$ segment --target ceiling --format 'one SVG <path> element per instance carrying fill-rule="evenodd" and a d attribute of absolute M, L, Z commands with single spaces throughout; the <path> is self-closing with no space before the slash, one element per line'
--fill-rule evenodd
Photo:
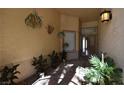
<path fill-rule="evenodd" d="M 58 11 L 62 14 L 70 15 L 79 17 L 82 22 L 94 21 L 99 19 L 100 12 L 98 8 L 58 8 L 57 11 Z"/>

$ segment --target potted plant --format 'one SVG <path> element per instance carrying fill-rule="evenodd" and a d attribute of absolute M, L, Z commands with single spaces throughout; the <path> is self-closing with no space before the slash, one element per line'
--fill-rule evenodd
<path fill-rule="evenodd" d="M 53 52 L 47 56 L 50 58 L 51 65 L 54 69 L 55 68 L 59 65 L 60 61 L 58 53 L 54 50 L 53 51 Z"/>
<path fill-rule="evenodd" d="M 61 32 L 58 33 L 58 35 L 60 38 L 64 38 L 65 34 L 62 30 Z"/>
<path fill-rule="evenodd" d="M 64 44 L 63 42 L 63 49 L 60 53 L 60 58 L 62 62 L 66 62 L 67 58 L 67 54 L 66 49 L 69 45 L 66 41 Z M 65 33 L 62 31 L 58 33 L 58 35 L 60 38 L 64 38 L 65 37 Z"/>
<path fill-rule="evenodd" d="M 48 67 L 47 61 L 46 57 L 45 60 L 42 55 L 42 53 L 38 58 L 34 57 L 33 56 L 33 61 L 32 65 L 35 66 L 37 76 L 38 75 L 41 73 L 46 71 Z"/>
<path fill-rule="evenodd" d="M 63 50 L 60 54 L 62 62 L 66 62 L 67 58 L 67 54 L 66 49 L 69 45 L 68 43 L 64 43 L 63 46 Z"/>
<path fill-rule="evenodd" d="M 116 66 L 114 65 L 108 65 L 108 57 L 105 61 L 102 57 L 102 60 L 101 60 L 97 57 L 96 56 L 92 56 L 90 60 L 91 67 L 85 68 L 83 71 L 84 75 L 85 74 L 84 78 L 86 83 L 87 82 L 88 83 L 101 85 L 102 84 L 108 85 L 119 84 L 123 84 L 122 79 L 122 69 L 120 68 L 116 68 Z M 109 59 L 109 63 L 111 61 L 112 63 L 112 60 Z"/>
<path fill-rule="evenodd" d="M 2 85 L 6 85 L 15 84 L 14 80 L 19 78 L 15 75 L 21 72 L 17 71 L 17 66 L 18 68 L 19 64 L 16 65 L 9 66 L 5 66 L 0 72 L 0 84 Z"/>

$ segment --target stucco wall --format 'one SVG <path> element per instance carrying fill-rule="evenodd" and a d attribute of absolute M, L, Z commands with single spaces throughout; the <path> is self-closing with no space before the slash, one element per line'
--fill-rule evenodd
<path fill-rule="evenodd" d="M 0 20 L 3 20 L 1 21 L 0 22 L 0 29 L 1 27 L 0 36 L 0 54 L 2 54 L 2 56 L 0 56 L 0 66 L 3 65 L 13 63 L 19 63 L 20 65 L 18 69 L 21 73 L 19 76 L 19 81 L 26 78 L 27 77 L 34 73 L 35 70 L 34 69 L 31 64 L 32 58 L 34 56 L 38 56 L 42 53 L 43 55 L 47 55 L 48 54 L 54 50 L 59 51 L 60 46 L 59 45 L 59 39 L 57 35 L 58 31 L 60 31 L 60 17 L 58 13 L 55 9 L 37 9 L 38 14 L 43 17 L 43 24 L 41 28 L 32 29 L 32 28 L 26 26 L 24 22 L 27 15 L 33 11 L 33 9 L 0 9 Z M 48 34 L 47 29 L 47 24 L 52 24 L 55 28 L 55 29 L 52 34 Z"/>
<path fill-rule="evenodd" d="M 96 21 L 92 21 L 88 22 L 83 22 L 81 26 L 82 27 L 97 27 L 98 26 L 98 22 Z"/>
<path fill-rule="evenodd" d="M 112 9 L 112 20 L 107 23 L 103 23 L 99 22 L 99 28 L 98 32 L 100 33 L 98 33 L 99 39 L 99 49 L 104 52 L 108 52 L 106 53 L 113 58 L 118 66 L 124 69 L 124 17 L 123 19 L 124 15 L 124 9 Z"/>

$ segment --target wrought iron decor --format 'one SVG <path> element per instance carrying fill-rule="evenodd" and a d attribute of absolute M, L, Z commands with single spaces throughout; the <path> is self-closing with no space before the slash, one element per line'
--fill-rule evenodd
<path fill-rule="evenodd" d="M 49 25 L 48 23 L 47 28 L 48 34 L 51 34 L 54 30 L 54 26 L 53 25 Z"/>
<path fill-rule="evenodd" d="M 25 19 L 25 23 L 26 25 L 31 27 L 34 28 L 41 27 L 42 23 L 42 19 L 41 18 L 36 11 L 34 11 L 28 15 Z"/>

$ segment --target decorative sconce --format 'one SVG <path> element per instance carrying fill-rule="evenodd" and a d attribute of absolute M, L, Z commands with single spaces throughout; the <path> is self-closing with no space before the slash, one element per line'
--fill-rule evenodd
<path fill-rule="evenodd" d="M 54 26 L 48 24 L 47 27 L 48 34 L 51 34 L 54 30 Z"/>
<path fill-rule="evenodd" d="M 105 10 L 101 13 L 100 18 L 101 16 L 101 22 L 106 22 L 111 20 L 112 19 L 112 15 L 111 11 L 107 10 Z"/>
<path fill-rule="evenodd" d="M 31 28 L 41 27 L 42 22 L 42 18 L 41 20 L 40 15 L 39 17 L 36 11 L 35 11 L 31 13 L 25 18 L 25 24 L 28 26 L 33 27 Z"/>

